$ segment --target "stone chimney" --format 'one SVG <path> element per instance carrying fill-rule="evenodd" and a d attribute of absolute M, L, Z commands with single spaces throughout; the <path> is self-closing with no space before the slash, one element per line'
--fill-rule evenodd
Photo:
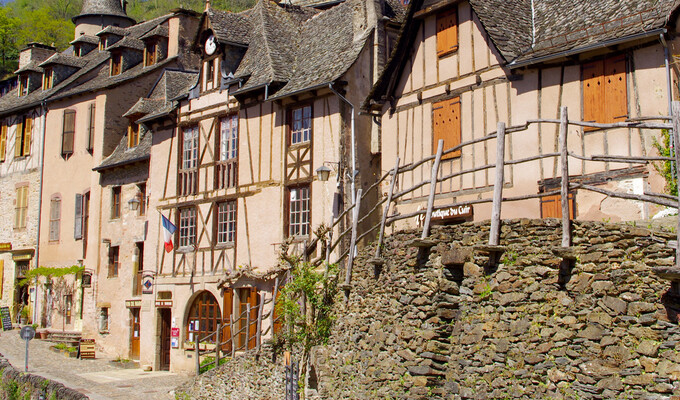
<path fill-rule="evenodd" d="M 46 45 L 39 43 L 29 43 L 25 48 L 21 50 L 19 58 L 19 70 L 31 63 L 34 60 L 36 66 L 40 64 L 56 53 L 56 48 L 51 46 Z"/>

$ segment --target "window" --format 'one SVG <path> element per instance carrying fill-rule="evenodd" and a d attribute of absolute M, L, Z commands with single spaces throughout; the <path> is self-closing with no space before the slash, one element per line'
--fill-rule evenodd
<path fill-rule="evenodd" d="M 69 294 L 64 296 L 64 312 L 65 324 L 71 324 L 72 310 L 73 297 Z"/>
<path fill-rule="evenodd" d="M 436 152 L 439 140 L 443 138 L 444 142 L 443 150 L 447 150 L 459 145 L 461 142 L 460 98 L 459 97 L 442 101 L 433 104 L 433 152 Z M 441 159 L 449 159 L 461 156 L 461 149 L 445 155 Z"/>
<path fill-rule="evenodd" d="M 111 54 L 111 64 L 110 75 L 113 76 L 121 74 L 122 70 L 122 54 L 118 52 L 116 52 Z"/>
<path fill-rule="evenodd" d="M 110 246 L 109 251 L 108 276 L 110 278 L 114 277 L 118 277 L 119 267 L 119 246 Z"/>
<path fill-rule="evenodd" d="M 215 68 L 215 59 L 210 60 L 206 61 L 206 83 L 210 83 L 214 82 Z"/>
<path fill-rule="evenodd" d="M 43 90 L 51 89 L 53 86 L 53 69 L 51 68 L 45 68 L 43 74 Z"/>
<path fill-rule="evenodd" d="M 106 307 L 104 307 L 100 309 L 99 321 L 99 332 L 102 333 L 108 333 L 109 329 L 109 309 Z"/>
<path fill-rule="evenodd" d="M 137 185 L 138 192 L 137 194 L 139 202 L 138 215 L 141 216 L 145 214 L 147 205 L 146 202 L 146 184 L 142 183 Z"/>
<path fill-rule="evenodd" d="M 143 266 L 144 256 L 144 242 L 137 242 L 135 245 L 135 256 L 137 261 L 134 265 L 135 270 L 133 272 L 133 296 L 140 296 L 142 293 Z"/>
<path fill-rule="evenodd" d="M 87 254 L 88 235 L 89 221 L 89 213 L 90 195 L 89 191 L 82 196 L 82 227 L 83 249 L 83 258 L 85 258 Z"/>
<path fill-rule="evenodd" d="M 24 74 L 20 76 L 19 81 L 19 96 L 25 96 L 28 94 L 29 86 L 29 78 L 27 74 Z"/>
<path fill-rule="evenodd" d="M 226 244 L 235 242 L 237 210 L 236 201 L 225 201 L 217 204 L 217 244 Z"/>
<path fill-rule="evenodd" d="M 150 66 L 156 63 L 157 59 L 157 43 L 154 41 L 150 41 L 147 45 L 145 49 L 145 56 L 144 54 L 145 60 L 145 66 Z"/>
<path fill-rule="evenodd" d="M 541 218 L 557 218 L 562 219 L 561 194 L 556 194 L 540 198 L 541 214 Z M 573 219 L 576 212 L 576 206 L 574 197 L 574 193 L 569 193 L 568 200 L 569 198 L 569 207 L 570 219 Z"/>
<path fill-rule="evenodd" d="M 289 189 L 288 208 L 289 208 L 288 219 L 288 235 L 292 237 L 297 236 L 308 236 L 310 231 L 310 190 L 309 186 L 301 186 L 299 187 L 294 187 Z"/>
<path fill-rule="evenodd" d="M 63 114 L 62 149 L 62 156 L 68 156 L 72 154 L 74 149 L 75 118 L 76 115 L 75 110 L 65 110 Z"/>
<path fill-rule="evenodd" d="M 96 107 L 94 102 L 89 105 L 88 118 L 88 142 L 87 151 L 92 152 L 94 147 L 94 143 L 95 121 L 95 115 Z"/>
<path fill-rule="evenodd" d="M 436 27 L 437 49 L 437 55 L 440 57 L 451 53 L 457 51 L 458 47 L 458 32 L 457 9 L 453 8 L 437 15 Z"/>
<path fill-rule="evenodd" d="M 187 336 L 188 342 L 195 342 L 197 336 L 201 339 L 211 334 L 217 329 L 217 325 L 221 323 L 221 313 L 219 304 L 215 297 L 208 291 L 204 291 L 197 296 L 191 305 L 188 316 Z M 215 341 L 215 337 L 209 340 Z"/>
<path fill-rule="evenodd" d="M 582 66 L 583 86 L 583 113 L 585 121 L 601 123 L 610 123 L 623 121 L 628 117 L 627 100 L 626 67 L 625 54 L 587 63 Z"/>
<path fill-rule="evenodd" d="M 198 145 L 198 126 L 183 129 L 180 154 L 180 164 L 178 182 L 178 194 L 181 195 L 195 194 L 198 186 L 197 179 Z"/>
<path fill-rule="evenodd" d="M 26 156 L 30 154 L 31 139 L 33 126 L 33 119 L 28 116 L 23 116 L 21 124 L 17 126 L 15 146 L 15 158 Z"/>
<path fill-rule="evenodd" d="M 50 206 L 50 211 L 49 234 L 49 241 L 59 241 L 60 237 L 60 228 L 61 206 L 61 197 L 57 195 L 53 195 L 51 199 Z"/>
<path fill-rule="evenodd" d="M 131 122 L 128 127 L 128 148 L 132 148 L 137 146 L 139 144 L 140 136 L 140 129 L 139 125 L 133 122 Z"/>
<path fill-rule="evenodd" d="M 311 105 L 298 108 L 291 110 L 290 144 L 293 145 L 310 141 L 311 137 Z"/>
<path fill-rule="evenodd" d="M 81 45 L 79 44 L 74 44 L 73 47 L 74 54 L 76 57 L 80 57 L 82 56 L 81 51 Z"/>
<path fill-rule="evenodd" d="M 14 227 L 18 229 L 25 228 L 26 226 L 28 203 L 28 185 L 24 185 L 16 188 L 15 213 L 15 220 Z"/>
<path fill-rule="evenodd" d="M 179 248 L 191 246 L 195 245 L 196 231 L 196 209 L 193 207 L 189 207 L 180 209 L 179 216 Z"/>
<path fill-rule="evenodd" d="M 7 136 L 8 128 L 7 123 L 6 121 L 2 121 L 0 125 L 0 162 L 4 162 L 6 159 L 6 150 Z"/>
<path fill-rule="evenodd" d="M 237 157 L 238 135 L 238 116 L 234 115 L 220 119 L 220 138 L 218 142 L 219 147 L 217 152 L 219 157 L 215 172 L 216 184 L 216 189 L 235 187 L 237 183 Z"/>
<path fill-rule="evenodd" d="M 111 219 L 120 218 L 121 214 L 121 187 L 117 186 L 112 188 L 111 207 Z"/>

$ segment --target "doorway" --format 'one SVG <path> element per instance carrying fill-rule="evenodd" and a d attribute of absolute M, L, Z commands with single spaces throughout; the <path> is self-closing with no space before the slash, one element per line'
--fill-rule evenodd
<path fill-rule="evenodd" d="M 171 332 L 171 309 L 158 309 L 159 313 L 161 326 L 160 333 L 161 331 L 160 340 L 160 361 L 159 370 L 169 371 L 170 367 Z"/>
<path fill-rule="evenodd" d="M 130 358 L 133 360 L 139 360 L 140 356 L 140 308 L 130 308 Z"/>

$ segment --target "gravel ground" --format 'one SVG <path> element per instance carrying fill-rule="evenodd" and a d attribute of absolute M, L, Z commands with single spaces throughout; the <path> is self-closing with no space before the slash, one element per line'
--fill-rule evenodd
<path fill-rule="evenodd" d="M 191 377 L 167 372 L 145 372 L 140 369 L 123 369 L 111 364 L 109 359 L 82 360 L 68 357 L 60 353 L 56 353 L 50 350 L 51 342 L 35 339 L 29 343 L 29 365 L 28 372 L 34 374 L 57 381 L 88 396 L 93 400 L 108 399 L 142 399 L 157 400 L 174 399 L 174 388 L 188 381 Z M 0 332 L 0 353 L 18 370 L 23 370 L 24 366 L 25 343 L 19 336 L 19 330 Z"/>

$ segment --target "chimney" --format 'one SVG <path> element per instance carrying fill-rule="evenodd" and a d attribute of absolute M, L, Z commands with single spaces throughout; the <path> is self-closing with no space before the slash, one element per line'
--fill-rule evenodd
<path fill-rule="evenodd" d="M 39 64 L 46 60 L 57 52 L 55 47 L 46 45 L 41 43 L 34 43 L 28 43 L 25 48 L 21 50 L 19 60 L 19 69 L 24 67 L 33 61 L 37 64 Z"/>

